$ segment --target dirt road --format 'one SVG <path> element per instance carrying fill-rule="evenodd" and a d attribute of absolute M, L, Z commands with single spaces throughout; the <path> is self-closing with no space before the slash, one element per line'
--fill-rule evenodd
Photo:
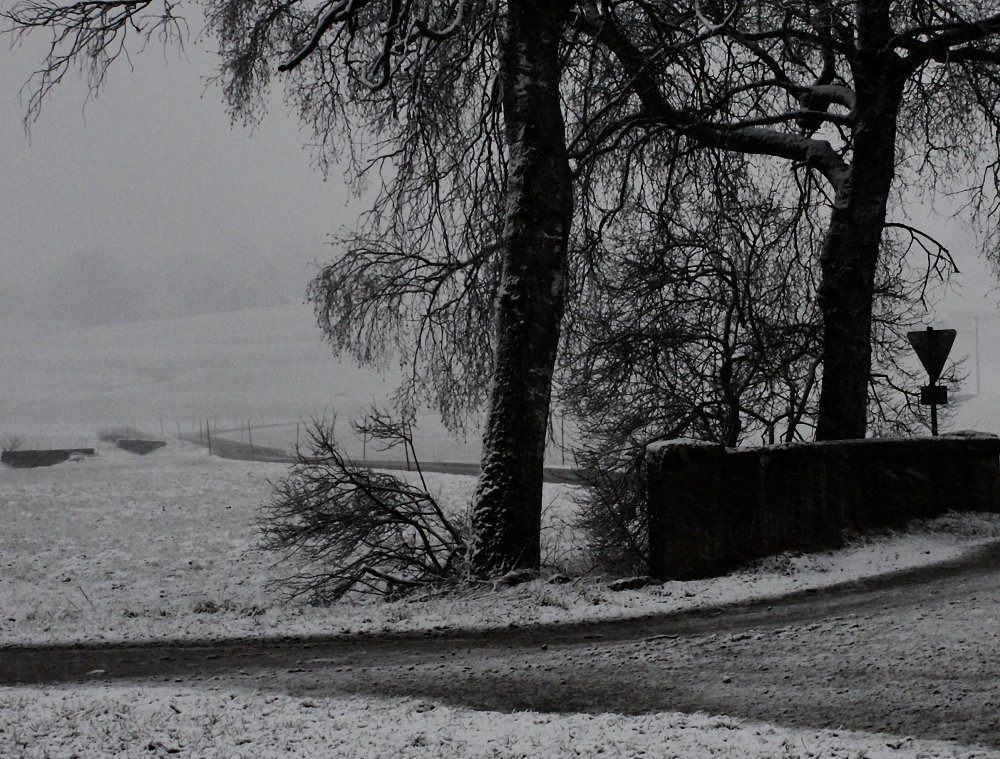
<path fill-rule="evenodd" d="M 409 695 L 485 709 L 638 713 L 663 710 L 702 711 L 801 727 L 866 730 L 979 744 L 1000 750 L 1000 544 L 992 544 L 958 561 L 769 601 L 625 621 L 468 633 L 292 640 L 241 641 L 188 645 L 0 649 L 0 684 L 122 678 L 214 683 L 303 696 L 340 694 Z"/>
<path fill-rule="evenodd" d="M 222 437 L 213 437 L 211 444 L 197 435 L 181 435 L 180 439 L 209 449 L 213 455 L 228 459 L 278 463 L 294 463 L 297 459 L 286 452 L 273 448 L 255 446 Z M 421 461 L 421 469 L 425 472 L 478 476 L 480 469 L 480 463 L 458 462 Z M 543 481 L 549 483 L 563 483 L 574 484 L 580 481 L 585 472 L 563 466 L 564 467 L 544 467 L 543 472 Z M 415 468 L 407 460 L 391 459 L 365 459 L 352 462 L 356 466 L 362 468 L 395 471 L 411 471 Z"/>

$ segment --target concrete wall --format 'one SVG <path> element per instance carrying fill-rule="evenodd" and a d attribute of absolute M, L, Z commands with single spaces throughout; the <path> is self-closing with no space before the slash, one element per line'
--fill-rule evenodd
<path fill-rule="evenodd" d="M 74 455 L 95 455 L 95 450 L 91 448 L 81 448 L 79 449 L 20 450 L 4 451 L 0 455 L 0 462 L 16 468 L 31 468 L 52 466 L 67 461 Z"/>
<path fill-rule="evenodd" d="M 794 444 L 752 449 L 728 449 L 715 445 L 692 442 L 655 444 L 647 450 L 643 476 L 649 518 L 650 574 L 661 579 L 685 579 L 724 573 L 752 559 L 790 550 L 832 547 L 842 544 L 845 532 L 905 524 L 909 519 L 936 516 L 951 510 L 1000 512 L 1000 438 L 987 435 L 958 435 L 934 438 L 882 439 Z"/>

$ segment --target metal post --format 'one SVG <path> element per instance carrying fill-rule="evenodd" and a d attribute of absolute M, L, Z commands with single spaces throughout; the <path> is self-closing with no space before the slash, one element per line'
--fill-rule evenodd
<path fill-rule="evenodd" d="M 409 452 L 409 444 L 404 445 L 404 449 L 406 456 L 407 471 L 411 471 L 410 457 Z M 410 430 L 408 422 L 404 422 L 404 427 L 407 437 L 412 441 L 412 436 Z"/>
<path fill-rule="evenodd" d="M 975 325 L 975 344 L 976 366 L 976 395 L 980 395 L 980 364 L 979 341 L 979 316 L 977 313 L 974 317 Z"/>
<path fill-rule="evenodd" d="M 205 422 L 206 437 L 207 436 L 208 451 L 210 456 L 212 455 L 212 451 L 211 432 L 209 425 L 209 421 L 207 419 Z"/>
<path fill-rule="evenodd" d="M 566 462 L 565 433 L 565 416 L 561 414 L 560 419 L 560 424 L 561 440 L 560 444 L 562 465 L 565 466 Z"/>
<path fill-rule="evenodd" d="M 255 461 L 254 451 L 252 437 L 252 432 L 250 420 L 248 418 L 247 423 L 248 435 L 248 439 L 250 450 L 251 461 Z"/>
<path fill-rule="evenodd" d="M 938 428 L 937 407 L 937 403 L 931 403 L 931 432 L 932 436 L 938 436 Z"/>

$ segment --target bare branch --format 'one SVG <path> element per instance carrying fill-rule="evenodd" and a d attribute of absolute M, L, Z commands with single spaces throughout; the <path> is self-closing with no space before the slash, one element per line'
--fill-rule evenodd
<path fill-rule="evenodd" d="M 322 7 L 316 15 L 313 30 L 305 44 L 287 60 L 278 66 L 278 71 L 289 71 L 297 67 L 310 55 L 316 50 L 325 34 L 335 25 L 347 21 L 358 8 L 366 4 L 365 0 L 333 0 Z"/>
<path fill-rule="evenodd" d="M 21 0 L 10 9 L 0 12 L 0 16 L 11 22 L 12 26 L 4 31 L 17 43 L 30 34 L 44 30 L 50 33 L 49 46 L 42 65 L 32 76 L 21 91 L 27 94 L 26 127 L 39 117 L 44 100 L 75 65 L 87 74 L 90 94 L 94 95 L 102 86 L 110 66 L 119 58 L 128 59 L 127 41 L 134 36 L 142 46 L 155 39 L 165 44 L 183 43 L 189 33 L 184 17 L 176 14 L 178 6 L 170 2 L 164 2 L 159 13 L 147 12 L 156 0 L 83 0 L 62 6 L 53 0 Z"/>

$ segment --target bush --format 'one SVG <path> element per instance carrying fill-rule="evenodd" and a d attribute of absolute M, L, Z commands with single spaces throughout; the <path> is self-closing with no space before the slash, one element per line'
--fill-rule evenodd
<path fill-rule="evenodd" d="M 18 450 L 23 446 L 24 440 L 20 435 L 6 435 L 0 443 L 0 450 L 5 452 Z"/>
<path fill-rule="evenodd" d="M 643 494 L 642 467 L 646 446 L 634 439 L 620 440 L 609 437 L 591 438 L 575 451 L 581 485 L 575 498 L 577 509 L 577 525 L 585 534 L 591 568 L 622 577 L 648 572 L 648 522 Z"/>
<path fill-rule="evenodd" d="M 331 603 L 350 593 L 393 595 L 455 579 L 465 571 L 469 543 L 467 530 L 448 517 L 427 489 L 412 442 L 409 422 L 393 422 L 385 413 L 376 409 L 363 425 L 353 424 L 354 430 L 381 444 L 383 450 L 404 445 L 413 462 L 419 486 L 386 472 L 377 472 L 352 465 L 335 440 L 332 423 L 314 420 L 307 432 L 305 448 L 296 447 L 296 460 L 287 476 L 272 485 L 272 498 L 263 508 L 260 526 L 264 547 L 282 553 L 285 560 L 298 566 L 292 574 L 275 582 L 293 597 L 306 596 L 316 603 Z"/>
<path fill-rule="evenodd" d="M 579 510 L 578 526 L 586 533 L 588 553 L 594 566 L 613 575 L 626 576 L 648 572 L 648 524 L 643 495 L 641 476 L 641 457 L 621 462 L 610 462 L 590 451 L 591 457 L 583 456 L 582 461 L 586 464 L 581 468 L 582 484 L 588 487 L 581 488 L 575 500 Z"/>

